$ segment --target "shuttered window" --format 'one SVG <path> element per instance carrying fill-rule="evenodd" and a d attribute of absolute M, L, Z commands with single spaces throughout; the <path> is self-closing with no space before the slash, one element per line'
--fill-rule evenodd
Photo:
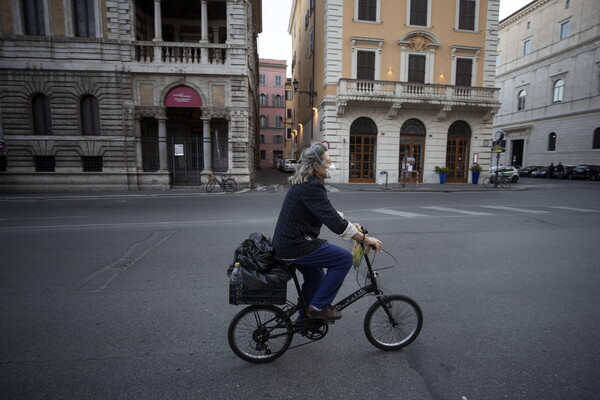
<path fill-rule="evenodd" d="M 425 83 L 425 77 L 426 57 L 419 55 L 409 55 L 408 82 Z"/>
<path fill-rule="evenodd" d="M 25 35 L 42 36 L 46 35 L 45 24 L 45 14 L 42 0 L 22 0 L 23 22 Z"/>
<path fill-rule="evenodd" d="M 377 0 L 359 0 L 358 13 L 358 19 L 365 21 L 377 21 Z"/>
<path fill-rule="evenodd" d="M 77 0 L 73 2 L 73 14 L 75 30 L 75 35 L 78 37 L 96 37 L 96 28 L 94 4 L 94 0 Z"/>
<path fill-rule="evenodd" d="M 360 51 L 360 49 L 357 53 L 357 79 L 374 80 L 375 78 L 375 52 L 369 51 Z"/>
<path fill-rule="evenodd" d="M 459 29 L 464 30 L 475 30 L 475 24 L 476 0 L 460 0 L 459 11 Z"/>
<path fill-rule="evenodd" d="M 456 83 L 455 81 L 456 86 L 472 86 L 472 75 L 473 61 L 472 59 L 458 58 L 456 61 Z"/>
<path fill-rule="evenodd" d="M 427 26 L 427 15 L 428 11 L 427 8 L 428 4 L 428 0 L 411 0 L 410 11 L 410 25 Z"/>

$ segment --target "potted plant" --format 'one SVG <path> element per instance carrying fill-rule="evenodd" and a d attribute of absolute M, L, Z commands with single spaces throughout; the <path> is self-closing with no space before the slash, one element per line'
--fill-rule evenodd
<path fill-rule="evenodd" d="M 472 171 L 472 183 L 474 184 L 478 184 L 479 177 L 482 170 L 481 166 L 477 163 L 474 163 L 470 168 L 471 173 Z"/>
<path fill-rule="evenodd" d="M 434 171 L 435 173 L 439 174 L 440 182 L 440 184 L 445 184 L 446 178 L 449 171 L 449 168 L 445 166 L 439 167 L 441 166 L 435 166 Z"/>

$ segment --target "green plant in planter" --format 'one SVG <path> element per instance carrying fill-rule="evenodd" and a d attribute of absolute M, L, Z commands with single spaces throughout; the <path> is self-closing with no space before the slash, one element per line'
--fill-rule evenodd
<path fill-rule="evenodd" d="M 442 174 L 443 173 L 447 174 L 449 172 L 449 168 L 445 166 L 439 167 L 441 166 L 435 166 L 434 168 L 434 172 L 438 174 Z"/>
<path fill-rule="evenodd" d="M 475 172 L 481 172 L 482 170 L 481 166 L 477 163 L 475 163 L 470 167 L 470 171 Z"/>

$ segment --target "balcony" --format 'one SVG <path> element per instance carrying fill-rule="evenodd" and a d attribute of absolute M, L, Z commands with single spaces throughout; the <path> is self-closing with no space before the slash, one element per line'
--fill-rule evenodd
<path fill-rule="evenodd" d="M 394 118 L 398 110 L 405 104 L 431 106 L 440 108 L 439 119 L 443 119 L 446 113 L 453 108 L 477 108 L 490 113 L 489 119 L 500 107 L 498 88 L 469 87 L 463 87 L 447 85 L 365 80 L 340 79 L 338 83 L 337 97 L 338 115 L 342 115 L 348 103 L 377 102 L 390 104 L 389 117 Z"/>
<path fill-rule="evenodd" d="M 232 49 L 243 49 L 245 46 L 214 43 L 192 43 L 170 42 L 137 41 L 132 43 L 135 50 L 135 61 L 143 63 L 159 63 L 172 64 L 195 65 L 231 65 L 232 53 Z"/>

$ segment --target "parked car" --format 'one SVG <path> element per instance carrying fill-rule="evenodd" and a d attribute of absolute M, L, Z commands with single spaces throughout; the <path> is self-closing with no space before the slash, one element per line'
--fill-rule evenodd
<path fill-rule="evenodd" d="M 546 178 L 548 173 L 548 167 L 542 167 L 535 170 L 530 173 L 530 177 L 535 178 Z"/>
<path fill-rule="evenodd" d="M 543 168 L 542 166 L 528 166 L 518 169 L 518 173 L 520 177 L 530 177 L 532 172 L 538 169 Z"/>
<path fill-rule="evenodd" d="M 295 172 L 299 165 L 295 159 L 283 159 L 282 162 L 282 171 L 287 172 Z"/>
<path fill-rule="evenodd" d="M 519 179 L 519 174 L 517 168 L 516 168 L 512 166 L 502 166 L 502 165 L 498 167 L 498 173 L 511 178 L 511 183 L 516 183 Z M 489 169 L 490 173 L 495 173 L 497 167 L 494 166 Z"/>
<path fill-rule="evenodd" d="M 581 179 L 600 180 L 600 166 L 596 165 L 579 165 L 574 168 L 572 172 L 566 177 L 569 179 Z"/>
<path fill-rule="evenodd" d="M 555 170 L 553 177 L 556 178 L 568 179 L 570 174 L 572 174 L 573 170 L 577 167 L 574 165 L 566 165 L 565 164 L 564 169 L 562 176 L 559 176 L 558 171 Z"/>

